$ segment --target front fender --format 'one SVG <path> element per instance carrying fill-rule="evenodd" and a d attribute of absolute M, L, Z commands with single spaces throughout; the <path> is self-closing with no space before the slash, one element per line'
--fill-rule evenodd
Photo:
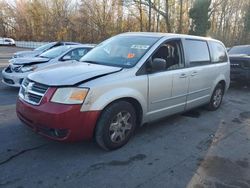
<path fill-rule="evenodd" d="M 140 104 L 142 108 L 143 112 L 143 114 L 145 114 L 147 110 L 147 97 L 144 97 L 142 93 L 141 93 L 136 90 L 130 88 L 122 87 L 123 88 L 118 88 L 110 90 L 104 93 L 96 98 L 94 95 L 94 92 L 90 92 L 86 100 L 82 106 L 81 111 L 101 111 L 108 105 L 114 101 L 123 98 L 132 98 L 138 101 Z"/>

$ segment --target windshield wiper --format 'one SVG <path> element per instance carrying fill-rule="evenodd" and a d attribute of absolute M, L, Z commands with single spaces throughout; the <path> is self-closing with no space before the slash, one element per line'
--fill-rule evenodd
<path fill-rule="evenodd" d="M 93 64 L 99 64 L 100 66 L 101 63 L 94 61 L 92 61 L 88 60 L 90 61 L 87 60 L 85 61 L 79 61 L 82 62 Z"/>
<path fill-rule="evenodd" d="M 50 58 L 48 57 L 39 55 L 41 56 L 38 57 L 45 58 Z"/>

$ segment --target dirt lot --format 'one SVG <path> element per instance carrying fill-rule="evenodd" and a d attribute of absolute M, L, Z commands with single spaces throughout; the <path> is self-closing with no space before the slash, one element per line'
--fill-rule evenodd
<path fill-rule="evenodd" d="M 180 188 L 186 187 L 195 188 L 207 187 L 212 188 L 246 188 L 250 186 L 250 88 L 233 85 L 228 92 L 220 109 L 215 112 L 209 112 L 202 108 L 197 109 L 185 114 L 173 116 L 138 129 L 134 137 L 125 147 L 113 152 L 106 152 L 100 149 L 92 142 L 70 143 L 60 143 L 49 140 L 35 134 L 18 120 L 15 113 L 15 103 L 18 90 L 7 87 L 0 83 L 0 183 L 0 187 L 20 188 L 33 187 L 127 187 L 157 187 Z M 0 47 L 0 57 L 10 49 Z M 0 65 L 4 66 L 7 61 L 3 60 Z"/>

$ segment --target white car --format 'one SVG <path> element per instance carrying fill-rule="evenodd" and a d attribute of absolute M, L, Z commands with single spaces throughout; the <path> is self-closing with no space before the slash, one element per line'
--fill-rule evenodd
<path fill-rule="evenodd" d="M 2 82 L 6 85 L 14 87 L 20 87 L 21 84 L 24 78 L 25 78 L 32 72 L 50 65 L 56 64 L 70 60 L 74 60 L 78 61 L 82 57 L 95 46 L 93 45 L 66 45 L 62 46 L 56 47 L 47 51 L 36 57 L 16 58 L 10 60 L 9 63 L 10 62 L 9 66 L 5 68 L 2 72 Z"/>
<path fill-rule="evenodd" d="M 52 42 L 45 44 L 34 49 L 35 50 L 31 50 L 27 51 L 28 50 L 23 51 L 19 51 L 15 53 L 14 54 L 12 58 L 19 58 L 30 57 L 34 57 L 38 56 L 43 53 L 55 47 L 66 45 L 80 45 L 80 43 L 72 42 Z"/>
<path fill-rule="evenodd" d="M 11 38 L 0 38 L 0 45 L 11 46 L 15 46 L 15 41 Z"/>

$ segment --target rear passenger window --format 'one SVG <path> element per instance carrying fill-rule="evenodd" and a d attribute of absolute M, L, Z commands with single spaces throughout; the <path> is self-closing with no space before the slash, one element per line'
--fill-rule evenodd
<path fill-rule="evenodd" d="M 186 49 L 189 57 L 190 65 L 191 66 L 195 66 L 206 65 L 210 63 L 210 56 L 208 46 L 206 41 L 194 40 L 186 40 Z"/>
<path fill-rule="evenodd" d="M 228 60 L 227 54 L 225 49 L 220 43 L 216 42 L 211 42 L 211 46 L 212 58 L 212 63 L 218 63 L 227 62 Z"/>

